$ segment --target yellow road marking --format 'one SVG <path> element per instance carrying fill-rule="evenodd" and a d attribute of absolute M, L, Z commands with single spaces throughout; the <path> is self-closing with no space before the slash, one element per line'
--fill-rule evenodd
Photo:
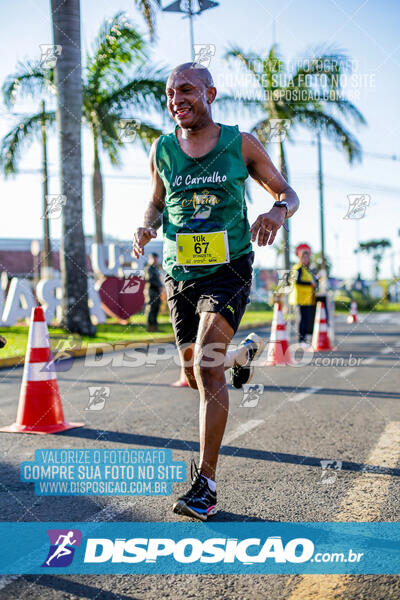
<path fill-rule="evenodd" d="M 334 522 L 357 521 L 371 522 L 379 520 L 381 507 L 386 499 L 391 481 L 391 477 L 387 475 L 382 475 L 363 472 L 355 481 L 347 495 L 342 502 Z M 287 600 L 333 600 L 345 597 L 345 590 L 353 575 L 302 575 L 298 584 Z M 396 468 L 400 450 L 400 421 L 395 421 L 387 424 L 384 431 L 367 459 L 366 464 L 383 466 L 389 468 Z"/>

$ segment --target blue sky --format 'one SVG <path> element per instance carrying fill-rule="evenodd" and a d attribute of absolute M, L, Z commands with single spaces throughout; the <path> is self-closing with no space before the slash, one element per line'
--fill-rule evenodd
<path fill-rule="evenodd" d="M 393 247 L 387 254 L 383 266 L 383 275 L 390 276 L 394 267 L 400 270 L 399 203 L 400 189 L 399 162 L 377 158 L 376 154 L 400 156 L 398 111 L 400 51 L 398 32 L 400 6 L 397 0 L 291 0 L 278 3 L 271 0 L 221 0 L 219 7 L 194 20 L 195 42 L 215 45 L 216 52 L 209 67 L 221 92 L 230 80 L 243 81 L 243 72 L 224 61 L 223 56 L 229 44 L 239 45 L 246 51 L 263 55 L 273 42 L 273 30 L 281 52 L 287 61 L 309 56 L 309 49 L 324 43 L 345 50 L 355 63 L 356 85 L 346 85 L 347 93 L 364 115 L 369 125 L 356 131 L 366 153 L 361 165 L 350 167 L 338 151 L 324 140 L 323 157 L 325 178 L 326 240 L 327 252 L 333 261 L 335 275 L 354 276 L 359 266 L 366 278 L 372 275 L 371 259 L 353 254 L 358 241 L 384 237 L 391 239 Z M 105 233 L 128 240 L 141 220 L 149 195 L 147 156 L 141 148 L 127 143 L 123 169 L 116 170 L 104 159 L 106 205 L 104 227 Z M 17 61 L 40 56 L 39 44 L 52 43 L 49 2 L 45 0 L 21 0 L 0 7 L 3 30 L 0 58 L 0 82 L 14 70 Z M 296 144 L 287 144 L 290 182 L 301 199 L 301 208 L 292 221 L 292 243 L 308 241 L 316 251 L 320 247 L 316 149 L 306 131 L 299 129 L 292 134 Z M 0 221 L 0 237 L 41 237 L 41 182 L 39 173 L 25 173 L 6 181 L 0 176 L 0 195 L 8 216 Z M 152 62 L 167 68 L 190 59 L 189 29 L 187 21 L 172 13 L 160 13 L 157 20 L 158 38 L 152 49 Z M 90 46 L 103 19 L 111 17 L 119 10 L 125 11 L 144 33 L 145 25 L 131 0 L 85 0 L 82 4 L 82 37 L 83 55 Z M 84 198 L 85 232 L 94 232 L 90 193 L 92 150 L 89 137 L 84 134 L 83 163 L 86 175 Z M 348 206 L 347 194 L 366 194 L 371 197 L 364 219 L 357 221 L 344 219 Z M 273 200 L 264 192 L 253 185 L 254 202 L 249 208 L 250 221 L 269 208 Z M 59 193 L 57 141 L 54 135 L 50 142 L 49 157 L 51 174 L 50 193 Z M 229 124 L 238 123 L 242 130 L 248 130 L 259 115 L 219 113 L 217 119 Z M 20 167 L 24 171 L 40 169 L 40 147 L 35 144 L 23 154 Z M 272 267 L 276 265 L 276 253 L 271 247 L 256 251 L 256 264 Z M 13 122 L 4 105 L 0 105 L 0 136 L 7 132 Z M 18 112 L 38 110 L 38 102 L 26 101 L 15 106 Z M 60 221 L 52 220 L 52 236 L 60 236 Z M 172 122 L 165 125 L 167 130 L 172 129 Z M 134 179 L 119 177 L 135 175 Z M 273 146 L 270 155 L 275 158 Z"/>

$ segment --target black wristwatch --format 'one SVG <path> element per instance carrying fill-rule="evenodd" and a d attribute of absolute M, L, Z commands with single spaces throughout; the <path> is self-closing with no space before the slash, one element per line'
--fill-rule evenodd
<path fill-rule="evenodd" d="M 286 210 L 285 219 L 287 215 L 289 210 L 288 203 L 285 201 L 276 201 L 273 205 L 273 207 L 285 207 Z"/>

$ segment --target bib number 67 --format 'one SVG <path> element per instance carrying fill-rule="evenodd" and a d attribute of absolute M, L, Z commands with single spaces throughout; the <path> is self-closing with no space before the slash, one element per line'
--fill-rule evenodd
<path fill-rule="evenodd" d="M 194 245 L 194 250 L 196 254 L 201 254 L 202 252 L 206 253 L 209 245 L 209 242 L 196 242 Z M 204 248 L 201 247 L 204 246 Z"/>

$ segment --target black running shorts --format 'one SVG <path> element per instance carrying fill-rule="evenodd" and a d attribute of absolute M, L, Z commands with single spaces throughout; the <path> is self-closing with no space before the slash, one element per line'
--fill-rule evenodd
<path fill-rule="evenodd" d="M 209 276 L 183 281 L 177 281 L 167 274 L 165 278 L 165 284 L 169 308 L 177 346 L 195 342 L 200 318 L 199 313 L 204 312 L 216 312 L 222 314 L 236 333 L 247 304 L 251 288 L 252 274 L 252 265 L 254 258 L 254 251 L 223 265 Z"/>

